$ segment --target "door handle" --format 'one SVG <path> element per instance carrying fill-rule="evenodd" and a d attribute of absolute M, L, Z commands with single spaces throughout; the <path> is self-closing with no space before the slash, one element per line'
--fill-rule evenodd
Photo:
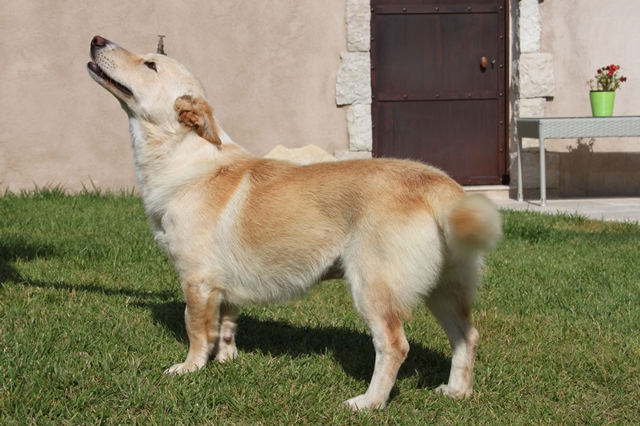
<path fill-rule="evenodd" d="M 480 61 L 480 65 L 482 70 L 485 70 L 487 67 L 489 63 L 489 59 L 488 61 L 487 57 L 483 56 Z M 496 61 L 495 59 L 491 61 L 491 65 L 493 69 L 494 66 Z"/>

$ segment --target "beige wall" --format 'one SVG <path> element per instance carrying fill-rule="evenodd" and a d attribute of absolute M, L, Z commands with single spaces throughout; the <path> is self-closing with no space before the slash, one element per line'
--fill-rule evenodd
<path fill-rule="evenodd" d="M 586 81 L 593 78 L 597 69 L 604 65 L 614 63 L 622 66 L 621 74 L 629 78 L 616 93 L 614 115 L 640 115 L 640 56 L 636 45 L 640 37 L 640 2 L 628 0 L 611 0 L 604 2 L 600 0 L 545 0 L 540 6 L 542 27 L 541 51 L 551 53 L 553 57 L 555 84 L 555 97 L 547 102 L 545 116 L 552 117 L 575 116 L 590 116 L 589 91 Z M 601 138 L 593 140 L 564 139 L 548 141 L 547 148 L 556 156 L 558 188 L 549 188 L 551 194 L 563 197 L 606 196 L 640 196 L 640 138 Z"/>
<path fill-rule="evenodd" d="M 604 65 L 614 63 L 622 66 L 621 73 L 629 78 L 617 92 L 614 111 L 614 115 L 640 115 L 640 56 L 638 52 L 637 42 L 640 38 L 640 1 L 627 0 L 545 0 L 540 6 L 542 27 L 541 44 L 541 51 L 553 54 L 555 84 L 555 97 L 547 103 L 545 115 L 549 117 L 580 116 L 590 116 L 589 89 L 586 82 L 594 76 L 597 69 Z M 597 140 L 593 147 L 594 151 L 640 151 L 640 139 L 625 139 Z M 563 141 L 550 141 L 549 149 L 566 152 L 566 146 L 577 141 L 565 140 Z"/>
<path fill-rule="evenodd" d="M 103 188 L 133 188 L 135 181 L 126 116 L 115 99 L 91 80 L 85 68 L 89 58 L 89 44 L 93 35 L 101 35 L 135 52 L 155 51 L 159 34 L 165 34 L 165 52 L 188 66 L 202 81 L 223 127 L 233 139 L 257 155 L 264 155 L 278 144 L 293 147 L 315 144 L 331 153 L 348 148 L 345 110 L 336 106 L 335 95 L 336 75 L 340 65 L 340 53 L 346 51 L 345 0 L 205 0 L 177 2 L 162 0 L 122 0 L 69 2 L 17 1 L 5 0 L 0 16 L 0 189 L 21 190 L 49 184 L 63 184 L 68 190 L 76 190 L 92 182 Z"/>
<path fill-rule="evenodd" d="M 91 38 L 98 33 L 136 52 L 155 51 L 159 34 L 166 34 L 166 53 L 185 63 L 202 81 L 223 127 L 235 140 L 257 155 L 264 155 L 278 143 L 293 148 L 313 143 L 331 153 L 348 148 L 346 108 L 336 107 L 335 86 L 341 54 L 347 50 L 345 20 L 346 0 L 218 0 L 174 2 L 165 0 L 62 2 L 44 2 L 36 0 L 5 0 L 0 13 L 0 179 L 0 189 L 23 190 L 47 184 L 62 184 L 71 191 L 93 182 L 103 188 L 133 188 L 135 183 L 126 117 L 115 99 L 91 80 L 85 70 Z M 618 62 L 629 81 L 618 91 L 614 115 L 640 115 L 640 56 L 636 55 L 635 41 L 640 39 L 640 2 L 625 0 L 546 0 L 540 3 L 542 34 L 540 52 L 553 54 L 555 96 L 546 102 L 545 116 L 590 116 L 587 81 L 603 64 Z M 548 141 L 548 149 L 560 155 L 560 195 L 605 194 L 613 184 L 624 187 L 608 194 L 640 194 L 640 139 L 599 139 L 579 146 L 576 139 Z M 591 169 L 600 176 L 599 190 L 593 192 Z"/>

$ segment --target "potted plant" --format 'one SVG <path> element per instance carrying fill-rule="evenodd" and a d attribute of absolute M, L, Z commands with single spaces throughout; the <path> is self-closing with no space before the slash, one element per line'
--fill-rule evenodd
<path fill-rule="evenodd" d="M 598 69 L 594 79 L 589 80 L 588 83 L 591 89 L 590 98 L 592 113 L 594 117 L 610 116 L 612 115 L 615 98 L 615 92 L 623 82 L 626 82 L 627 78 L 619 75 L 620 66 L 612 64 Z"/>

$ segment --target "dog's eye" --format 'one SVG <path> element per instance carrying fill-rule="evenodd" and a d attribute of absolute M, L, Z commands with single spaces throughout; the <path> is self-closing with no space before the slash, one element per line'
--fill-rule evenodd
<path fill-rule="evenodd" d="M 149 61 L 148 61 L 144 63 L 148 68 L 153 70 L 157 72 L 157 70 L 155 62 Z"/>

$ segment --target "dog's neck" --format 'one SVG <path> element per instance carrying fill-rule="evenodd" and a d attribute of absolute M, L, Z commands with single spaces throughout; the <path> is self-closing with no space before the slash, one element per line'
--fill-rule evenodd
<path fill-rule="evenodd" d="M 162 209 L 158 200 L 167 200 L 167 192 L 175 192 L 194 179 L 225 165 L 224 159 L 232 155 L 243 153 L 247 155 L 246 151 L 236 144 L 232 140 L 226 133 L 220 130 L 221 147 L 215 146 L 199 136 L 193 130 L 183 126 L 178 126 L 174 128 L 164 127 L 138 119 L 130 116 L 130 129 L 137 179 L 145 205 L 153 210 Z"/>

